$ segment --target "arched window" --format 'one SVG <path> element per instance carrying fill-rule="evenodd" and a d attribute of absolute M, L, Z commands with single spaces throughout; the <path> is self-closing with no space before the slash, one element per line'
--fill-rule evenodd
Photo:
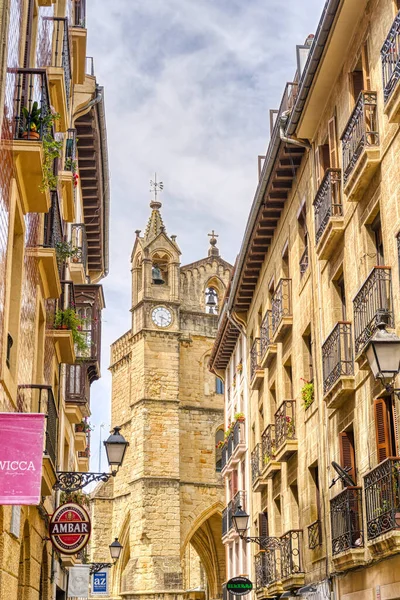
<path fill-rule="evenodd" d="M 216 472 L 221 472 L 222 468 L 222 448 L 224 441 L 224 432 L 223 428 L 221 428 L 216 431 L 215 437 L 216 453 Z"/>
<path fill-rule="evenodd" d="M 224 384 L 222 380 L 218 377 L 216 377 L 216 393 L 219 394 L 223 394 L 224 392 Z"/>
<path fill-rule="evenodd" d="M 205 299 L 206 313 L 209 314 L 218 314 L 218 295 L 217 290 L 213 287 L 207 287 L 205 291 Z"/>

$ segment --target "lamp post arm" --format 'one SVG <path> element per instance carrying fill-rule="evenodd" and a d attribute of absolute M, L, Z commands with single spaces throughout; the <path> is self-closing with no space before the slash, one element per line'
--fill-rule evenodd
<path fill-rule="evenodd" d="M 80 490 L 93 482 L 108 482 L 111 477 L 115 477 L 117 473 L 117 470 L 113 470 L 112 472 L 106 473 L 76 472 L 58 471 L 56 472 L 57 479 L 53 487 L 54 490 L 59 490 L 63 492 L 74 492 Z"/>
<path fill-rule="evenodd" d="M 90 574 L 92 575 L 97 573 L 101 571 L 106 568 L 109 568 L 113 566 L 113 563 L 89 563 L 90 565 Z"/>
<path fill-rule="evenodd" d="M 240 538 L 249 543 L 253 542 L 259 545 L 261 549 L 268 551 L 277 549 L 282 546 L 282 542 L 278 537 L 262 536 L 263 537 L 258 536 L 252 537 L 248 536 L 240 535 Z"/>

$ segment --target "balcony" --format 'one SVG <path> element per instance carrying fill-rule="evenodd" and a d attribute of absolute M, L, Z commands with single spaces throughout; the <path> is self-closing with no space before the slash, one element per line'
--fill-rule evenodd
<path fill-rule="evenodd" d="M 303 534 L 302 530 L 291 530 L 280 537 L 281 543 L 280 553 L 281 555 L 281 577 L 282 585 L 284 590 L 290 590 L 304 586 L 305 576 L 303 562 Z"/>
<path fill-rule="evenodd" d="M 83 472 L 88 471 L 89 467 L 90 455 L 90 450 L 88 447 L 83 451 L 78 451 L 77 455 L 78 461 L 78 467 L 81 472 Z"/>
<path fill-rule="evenodd" d="M 328 408 L 337 408 L 341 406 L 349 395 L 351 395 L 355 388 L 354 377 L 354 363 L 352 346 L 351 327 L 351 322 L 338 322 L 322 346 L 323 376 L 323 380 L 324 398 Z"/>
<path fill-rule="evenodd" d="M 74 17 L 73 26 L 70 30 L 72 39 L 72 44 L 73 50 L 72 54 L 73 58 L 73 84 L 83 84 L 85 80 L 87 39 L 86 20 L 86 0 L 76 0 L 74 3 Z"/>
<path fill-rule="evenodd" d="M 262 434 L 262 440 L 261 444 L 262 450 L 262 475 L 264 479 L 272 478 L 275 474 L 281 470 L 281 463 L 276 460 L 277 448 L 275 428 L 275 424 L 269 424 Z"/>
<path fill-rule="evenodd" d="M 69 120 L 69 110 L 71 98 L 71 82 L 72 78 L 71 69 L 71 55 L 69 43 L 68 26 L 68 22 L 67 18 L 53 17 L 47 21 L 50 21 L 52 26 L 46 29 L 50 34 L 48 39 L 43 39 L 42 44 L 47 46 L 47 52 L 42 52 L 42 56 L 46 56 L 47 60 L 44 60 L 40 67 L 46 67 L 50 91 L 50 95 L 51 103 L 55 110 L 61 116 L 56 126 L 59 131 L 67 131 Z"/>
<path fill-rule="evenodd" d="M 318 190 L 313 204 L 314 209 L 316 240 L 316 248 L 317 254 L 320 260 L 328 260 L 337 246 L 338 241 L 343 234 L 344 229 L 343 208 L 341 194 L 341 169 L 328 169 L 325 173 L 324 177 Z"/>
<path fill-rule="evenodd" d="M 386 459 L 368 473 L 364 478 L 368 546 L 372 554 L 376 556 L 385 557 L 399 552 L 400 548 L 400 457 Z"/>
<path fill-rule="evenodd" d="M 378 323 L 383 320 L 390 328 L 394 328 L 394 320 L 392 290 L 391 272 L 391 268 L 386 266 L 376 266 L 372 270 L 364 283 L 355 297 L 353 302 L 355 340 L 355 353 L 356 357 L 362 353 L 377 329 Z"/>
<path fill-rule="evenodd" d="M 42 188 L 44 156 L 42 144 L 43 137 L 47 132 L 43 123 L 43 117 L 49 113 L 50 107 L 50 96 L 46 71 L 42 69 L 15 69 L 15 93 L 13 118 L 14 122 L 14 130 L 12 148 L 24 213 L 33 212 L 46 213 L 50 206 L 50 194 L 48 190 Z"/>
<path fill-rule="evenodd" d="M 278 550 L 273 549 L 266 551 L 263 550 L 255 555 L 255 588 L 257 597 L 264 598 L 269 596 L 270 589 L 265 590 L 265 588 L 278 584 L 280 589 L 280 575 Z"/>
<path fill-rule="evenodd" d="M 261 367 L 260 354 L 260 338 L 256 338 L 253 343 L 250 352 L 250 386 L 252 390 L 258 389 L 264 380 L 264 371 Z"/>
<path fill-rule="evenodd" d="M 298 450 L 298 442 L 296 438 L 296 422 L 295 420 L 296 400 L 284 400 L 275 414 L 275 428 L 276 450 L 276 461 L 281 462 L 285 462 Z"/>
<path fill-rule="evenodd" d="M 384 99 L 384 112 L 387 116 L 390 123 L 396 123 L 400 122 L 400 88 L 399 84 L 400 76 L 400 11 L 396 17 L 383 46 L 381 50 L 382 69 L 383 75 Z"/>
<path fill-rule="evenodd" d="M 82 223 L 78 224 L 72 224 L 71 229 L 71 242 L 74 253 L 70 260 L 69 269 L 71 277 L 75 284 L 85 284 L 87 280 L 87 247 L 86 228 L 85 224 Z"/>
<path fill-rule="evenodd" d="M 251 454 L 251 463 L 252 485 L 254 492 L 259 492 L 263 490 L 267 486 L 267 482 L 261 477 L 262 467 L 261 460 L 262 462 L 262 446 L 259 442 L 254 448 Z"/>
<path fill-rule="evenodd" d="M 18 385 L 18 398 L 21 405 L 25 405 L 30 412 L 44 413 L 46 416 L 46 429 L 45 434 L 41 493 L 45 496 L 51 495 L 56 479 L 57 453 L 58 427 L 58 413 L 53 393 L 51 386 L 36 384 Z"/>
<path fill-rule="evenodd" d="M 84 363 L 80 363 L 73 365 L 68 365 L 66 373 L 66 389 L 65 410 L 67 418 L 71 424 L 78 424 L 86 417 L 90 416 L 90 385 L 87 370 Z"/>
<path fill-rule="evenodd" d="M 75 293 L 76 311 L 84 323 L 80 332 L 86 341 L 86 349 L 81 351 L 77 350 L 77 358 L 85 362 L 90 383 L 100 378 L 101 340 L 101 313 L 105 305 L 102 285 L 97 285 L 87 284 L 85 285 L 75 285 Z"/>
<path fill-rule="evenodd" d="M 277 345 L 272 343 L 272 310 L 267 310 L 261 325 L 260 334 L 260 364 L 261 368 L 269 367 L 274 357 L 276 357 L 277 349 Z"/>
<path fill-rule="evenodd" d="M 322 532 L 321 521 L 318 519 L 309 525 L 307 529 L 308 531 L 308 547 L 310 550 L 314 550 L 321 546 L 322 546 Z"/>
<path fill-rule="evenodd" d="M 232 449 L 231 454 L 229 458 L 231 464 L 236 465 L 241 459 L 246 450 L 245 421 L 236 420 L 233 431 L 231 435 L 232 437 Z"/>
<path fill-rule="evenodd" d="M 364 560 L 364 541 L 362 507 L 362 491 L 361 487 L 347 487 L 333 498 L 330 501 L 331 528 L 332 548 L 332 559 L 337 570 L 345 570 L 349 568 L 363 564 Z"/>
<path fill-rule="evenodd" d="M 272 329 L 273 343 L 282 342 L 288 332 L 292 327 L 293 322 L 292 311 L 292 305 L 291 298 L 292 294 L 291 287 L 291 279 L 280 279 L 276 290 L 272 300 Z"/>
<path fill-rule="evenodd" d="M 361 198 L 368 186 L 380 162 L 380 140 L 378 130 L 377 97 L 377 92 L 361 91 L 355 107 L 341 137 L 342 143 L 343 175 L 344 191 L 349 201 L 357 201 Z"/>
<path fill-rule="evenodd" d="M 222 538 L 228 538 L 224 541 L 228 541 L 229 539 L 237 537 L 237 534 L 233 523 L 232 516 L 237 510 L 240 505 L 246 511 L 246 491 L 238 491 L 232 500 L 228 503 L 227 507 L 223 510 L 222 515 Z"/>

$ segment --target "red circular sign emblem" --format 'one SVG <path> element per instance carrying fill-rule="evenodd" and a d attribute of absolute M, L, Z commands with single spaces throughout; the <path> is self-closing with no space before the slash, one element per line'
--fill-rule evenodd
<path fill-rule="evenodd" d="M 89 541 L 91 529 L 91 524 L 89 516 L 86 510 L 80 505 L 73 503 L 67 503 L 58 507 L 51 517 L 49 528 L 49 534 L 53 545 L 60 553 L 67 554 L 75 554 L 84 548 Z"/>

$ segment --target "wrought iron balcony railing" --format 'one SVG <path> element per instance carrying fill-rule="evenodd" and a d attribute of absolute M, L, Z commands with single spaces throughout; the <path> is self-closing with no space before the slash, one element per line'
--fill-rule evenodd
<path fill-rule="evenodd" d="M 332 554 L 335 555 L 353 548 L 364 547 L 362 508 L 362 491 L 361 487 L 347 487 L 333 498 L 330 501 L 331 528 L 332 546 Z"/>
<path fill-rule="evenodd" d="M 311 551 L 322 545 L 322 533 L 321 522 L 319 519 L 311 523 L 308 527 L 308 546 Z"/>
<path fill-rule="evenodd" d="M 364 478 L 365 500 L 366 505 L 367 537 L 371 540 L 389 531 L 400 528 L 400 458 L 387 458 L 368 473 Z"/>
<path fill-rule="evenodd" d="M 303 530 L 290 530 L 280 537 L 281 543 L 280 553 L 281 557 L 281 578 L 283 579 L 291 577 L 293 575 L 304 573 L 303 562 Z"/>
<path fill-rule="evenodd" d="M 228 503 L 227 507 L 223 510 L 222 517 L 222 534 L 223 536 L 227 534 L 234 527 L 233 523 L 232 516 L 237 510 L 240 505 L 246 511 L 246 491 L 238 491 L 232 500 Z"/>
<path fill-rule="evenodd" d="M 345 186 L 351 174 L 364 149 L 375 147 L 379 146 L 378 120 L 377 111 L 377 93 L 370 91 L 362 91 L 359 96 L 355 107 L 342 135 L 343 178 Z"/>
<path fill-rule="evenodd" d="M 22 139 L 36 141 L 41 140 L 48 131 L 49 127 L 47 123 L 46 118 L 50 112 L 50 99 L 47 75 L 45 69 L 16 69 L 15 74 L 15 82 L 14 119 L 15 123 L 14 132 L 14 139 Z"/>
<path fill-rule="evenodd" d="M 271 460 L 275 460 L 276 454 L 277 445 L 276 441 L 275 424 L 269 424 L 266 428 L 262 434 L 262 468 L 265 468 Z"/>
<path fill-rule="evenodd" d="M 241 444 L 245 443 L 245 425 L 243 421 L 241 421 L 237 420 L 234 426 L 234 428 L 232 434 L 231 433 L 232 439 L 232 454 L 234 453 L 237 447 Z"/>
<path fill-rule="evenodd" d="M 229 459 L 228 452 L 228 445 L 226 442 L 222 448 L 221 459 L 221 470 L 223 470 L 227 464 Z"/>
<path fill-rule="evenodd" d="M 343 210 L 341 194 L 341 169 L 327 169 L 318 190 L 313 204 L 314 208 L 316 239 L 316 244 L 318 244 L 328 224 L 331 217 L 343 217 Z"/>
<path fill-rule="evenodd" d="M 261 445 L 259 442 L 254 448 L 251 454 L 251 464 L 252 482 L 253 484 L 260 475 L 261 474 L 261 470 L 260 466 L 261 462 L 261 456 L 262 452 L 261 449 Z"/>
<path fill-rule="evenodd" d="M 299 265 L 300 269 L 300 277 L 301 279 L 306 272 L 308 268 L 309 264 L 309 249 L 307 244 L 300 259 Z"/>
<path fill-rule="evenodd" d="M 68 129 L 66 134 L 65 151 L 65 155 L 64 170 L 69 171 L 75 172 L 77 166 L 76 163 L 77 156 L 76 139 L 76 129 L 72 128 Z"/>
<path fill-rule="evenodd" d="M 285 400 L 278 409 L 275 415 L 275 427 L 276 447 L 278 448 L 289 439 L 291 440 L 296 439 L 296 427 L 295 416 L 296 400 Z"/>
<path fill-rule="evenodd" d="M 394 327 L 394 320 L 392 290 L 391 272 L 391 268 L 386 266 L 376 266 L 372 270 L 353 301 L 355 340 L 355 351 L 356 355 L 362 351 L 374 334 L 380 321 L 384 320 L 388 327 Z"/>
<path fill-rule="evenodd" d="M 64 264 L 64 260 L 59 254 L 59 248 L 63 241 L 64 237 L 64 222 L 62 218 L 58 193 L 55 189 L 51 193 L 51 205 L 49 210 L 44 217 L 44 227 L 43 246 L 47 248 L 52 248 L 56 250 L 57 254 L 57 266 L 61 276 Z"/>
<path fill-rule="evenodd" d="M 261 358 L 264 356 L 270 345 L 272 340 L 272 310 L 267 310 L 262 322 L 260 332 L 260 354 Z"/>
<path fill-rule="evenodd" d="M 52 389 L 50 385 L 32 384 L 18 386 L 18 401 L 23 403 L 33 412 L 44 413 L 46 416 L 46 425 L 44 455 L 50 458 L 54 468 L 56 467 L 57 461 L 58 420 L 58 413 Z"/>
<path fill-rule="evenodd" d="M 400 78 L 400 11 L 396 17 L 389 32 L 381 51 L 383 81 L 384 93 L 384 101 L 387 102 L 398 82 Z"/>
<path fill-rule="evenodd" d="M 274 336 L 283 318 L 288 316 L 292 316 L 291 289 L 291 279 L 280 279 L 276 290 L 272 299 L 272 333 Z"/>
<path fill-rule="evenodd" d="M 86 231 L 86 226 L 82 223 L 77 224 L 72 224 L 71 229 L 71 239 L 72 247 L 75 252 L 71 259 L 73 263 L 83 264 L 86 273 L 87 270 L 87 261 L 88 251 Z"/>
<path fill-rule="evenodd" d="M 257 591 L 262 588 L 272 584 L 280 579 L 279 562 L 279 551 L 276 549 L 272 549 L 267 551 L 262 551 L 255 555 L 255 569 L 256 583 L 255 587 Z"/>
<path fill-rule="evenodd" d="M 253 343 L 250 352 L 250 377 L 251 379 L 255 376 L 256 371 L 259 367 L 260 363 L 260 338 L 256 338 Z"/>
<path fill-rule="evenodd" d="M 322 346 L 323 374 L 323 384 L 324 394 L 326 394 L 341 376 L 350 376 L 354 375 L 354 365 L 351 334 L 351 322 L 338 322 Z"/>
<path fill-rule="evenodd" d="M 71 67 L 71 55 L 69 41 L 68 20 L 67 18 L 53 17 L 54 25 L 53 52 L 48 64 L 40 66 L 49 66 L 62 68 L 64 71 L 65 86 L 67 107 L 69 106 L 71 87 L 72 72 Z"/>

